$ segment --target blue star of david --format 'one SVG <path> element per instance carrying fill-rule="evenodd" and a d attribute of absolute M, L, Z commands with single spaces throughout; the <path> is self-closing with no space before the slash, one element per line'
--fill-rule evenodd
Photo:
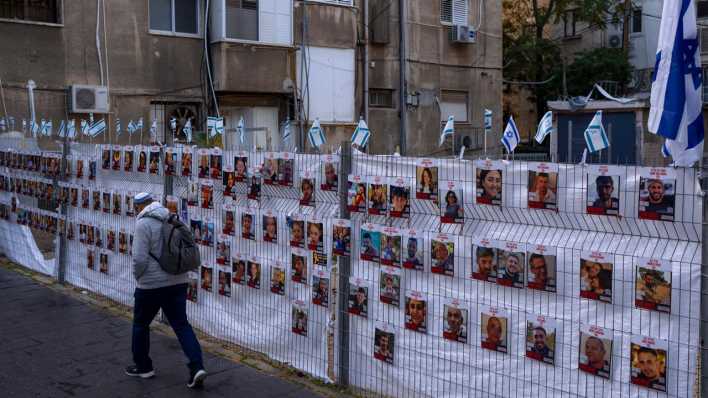
<path fill-rule="evenodd" d="M 513 137 L 513 133 L 510 131 L 509 130 L 506 134 L 506 136 L 510 138 Z"/>
<path fill-rule="evenodd" d="M 698 39 L 689 39 L 683 41 L 683 53 L 685 69 L 684 70 L 686 75 L 691 75 L 693 80 L 694 88 L 697 89 L 701 86 L 702 82 L 702 72 L 701 68 L 696 65 L 696 59 L 695 55 L 699 47 Z"/>

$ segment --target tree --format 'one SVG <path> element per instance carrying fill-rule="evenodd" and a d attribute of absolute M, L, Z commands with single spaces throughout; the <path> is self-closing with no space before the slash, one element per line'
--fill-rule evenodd
<path fill-rule="evenodd" d="M 622 1 L 612 0 L 503 0 L 504 56 L 504 75 L 506 80 L 529 82 L 542 82 L 542 84 L 533 84 L 527 85 L 533 92 L 532 100 L 536 102 L 537 118 L 544 113 L 547 100 L 559 95 L 562 84 L 562 62 L 557 40 L 550 36 L 549 28 L 554 24 L 560 22 L 568 11 L 575 10 L 577 19 L 603 30 L 609 23 L 616 22 L 623 11 L 624 5 Z"/>
<path fill-rule="evenodd" d="M 627 85 L 630 81 L 633 69 L 624 50 L 620 48 L 597 48 L 577 54 L 575 59 L 571 65 L 567 68 L 567 82 L 568 92 L 572 95 L 585 95 L 591 91 L 595 83 L 603 80 L 607 80 L 616 82 L 623 87 Z"/>

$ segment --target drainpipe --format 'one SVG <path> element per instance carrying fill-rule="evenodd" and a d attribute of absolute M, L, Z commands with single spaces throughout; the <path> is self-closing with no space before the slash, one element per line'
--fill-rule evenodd
<path fill-rule="evenodd" d="M 363 0 L 363 31 L 364 39 L 363 47 L 364 51 L 363 58 L 363 92 L 364 118 L 367 123 L 369 123 L 369 48 L 369 31 L 370 33 L 369 24 L 369 0 Z"/>
<path fill-rule="evenodd" d="M 399 139 L 400 145 L 399 153 L 402 155 L 406 155 L 407 117 L 406 111 L 407 107 L 406 103 L 407 101 L 406 94 L 407 90 L 406 77 L 407 62 L 406 61 L 406 23 L 407 17 L 406 4 L 406 0 L 399 0 L 399 32 L 400 36 L 399 53 L 399 70 L 400 74 L 399 79 L 400 105 L 400 135 Z"/>

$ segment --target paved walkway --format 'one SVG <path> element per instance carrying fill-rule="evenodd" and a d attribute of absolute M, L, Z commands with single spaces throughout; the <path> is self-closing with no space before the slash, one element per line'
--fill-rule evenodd
<path fill-rule="evenodd" d="M 205 353 L 205 365 L 210 375 L 203 390 L 191 390 L 186 387 L 187 371 L 183 354 L 176 339 L 153 333 L 151 343 L 151 354 L 158 375 L 153 379 L 141 380 L 124 376 L 123 368 L 131 363 L 130 342 L 131 325 L 129 320 L 110 314 L 69 296 L 53 290 L 13 271 L 0 267 L 0 397 L 193 397 L 318 397 L 304 387 L 261 372 L 250 367 Z"/>

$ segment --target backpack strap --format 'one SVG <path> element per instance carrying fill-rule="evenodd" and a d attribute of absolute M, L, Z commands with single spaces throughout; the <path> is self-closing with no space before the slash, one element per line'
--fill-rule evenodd
<path fill-rule="evenodd" d="M 159 221 L 159 222 L 163 223 L 168 221 L 170 219 L 162 219 L 154 215 L 150 214 L 146 214 L 142 217 L 144 218 L 148 218 Z M 160 261 L 159 258 L 156 256 L 150 251 L 148 251 L 148 253 L 159 265 Z"/>

